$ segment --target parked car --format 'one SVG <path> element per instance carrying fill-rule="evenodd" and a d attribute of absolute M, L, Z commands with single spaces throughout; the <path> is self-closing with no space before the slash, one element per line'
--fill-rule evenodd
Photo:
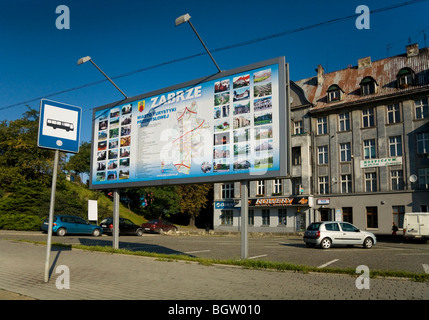
<path fill-rule="evenodd" d="M 325 221 L 323 222 L 315 222 L 309 225 L 304 235 L 303 239 L 307 247 L 313 247 L 317 245 L 324 249 L 328 249 L 333 245 L 363 245 L 363 247 L 368 249 L 376 244 L 376 238 L 373 233 L 361 230 L 347 222 Z"/>
<path fill-rule="evenodd" d="M 163 232 L 170 231 L 170 230 L 177 231 L 178 228 L 176 226 L 165 220 L 159 219 L 154 219 L 156 220 L 151 220 L 146 223 L 142 224 L 142 227 L 145 232 L 159 233 L 162 234 Z"/>
<path fill-rule="evenodd" d="M 405 240 L 414 239 L 429 240 L 429 213 L 425 212 L 412 212 L 410 213 L 405 213 L 403 223 L 403 235 Z"/>
<path fill-rule="evenodd" d="M 143 229 L 141 226 L 134 224 L 131 220 L 124 218 L 119 218 L 119 234 L 122 235 L 133 235 L 142 236 L 143 234 Z M 107 218 L 103 220 L 102 220 L 100 224 L 100 227 L 102 227 L 105 234 L 113 234 L 113 218 Z"/>
<path fill-rule="evenodd" d="M 87 221 L 77 216 L 67 215 L 55 215 L 53 218 L 52 232 L 59 236 L 64 236 L 67 234 L 90 234 L 94 236 L 101 236 L 103 232 L 103 229 L 97 225 L 91 224 Z M 50 219 L 46 219 L 41 226 L 42 231 L 48 232 L 49 220 Z"/>

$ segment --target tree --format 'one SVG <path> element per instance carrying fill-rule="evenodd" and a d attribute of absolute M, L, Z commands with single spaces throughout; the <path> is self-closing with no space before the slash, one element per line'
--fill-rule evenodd
<path fill-rule="evenodd" d="M 89 176 L 90 170 L 91 147 L 91 142 L 82 142 L 79 149 L 79 152 L 73 155 L 69 158 L 69 160 L 65 166 L 66 171 L 73 171 L 75 174 L 80 175 L 84 173 L 88 174 Z"/>
<path fill-rule="evenodd" d="M 190 219 L 189 226 L 195 226 L 195 219 L 206 206 L 208 201 L 207 196 L 212 188 L 212 184 L 189 184 L 187 185 L 183 185 L 178 188 L 180 197 L 180 212 L 188 215 Z"/>
<path fill-rule="evenodd" d="M 42 185 L 46 186 L 50 184 L 54 158 L 54 151 L 37 147 L 38 128 L 38 111 L 30 108 L 24 113 L 23 118 L 12 121 L 2 121 L 0 124 L 0 188 L 7 190 L 12 190 L 18 185 L 25 181 L 33 180 Z M 61 152 L 61 162 L 62 164 L 66 156 Z"/>

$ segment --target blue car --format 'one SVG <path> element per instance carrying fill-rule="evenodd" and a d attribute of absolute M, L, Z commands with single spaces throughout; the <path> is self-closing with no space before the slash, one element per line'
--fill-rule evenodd
<path fill-rule="evenodd" d="M 53 218 L 53 233 L 59 236 L 63 236 L 67 234 L 89 234 L 95 236 L 101 236 L 104 230 L 99 226 L 91 224 L 83 219 L 79 217 L 70 215 L 55 215 Z M 46 232 L 48 231 L 49 219 L 46 219 L 41 226 L 41 230 Z"/>

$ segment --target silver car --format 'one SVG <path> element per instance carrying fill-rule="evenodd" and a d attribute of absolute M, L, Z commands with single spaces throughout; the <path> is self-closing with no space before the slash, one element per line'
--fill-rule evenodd
<path fill-rule="evenodd" d="M 324 249 L 328 249 L 333 245 L 363 245 L 363 247 L 368 249 L 376 244 L 376 238 L 374 234 L 366 231 L 362 231 L 353 225 L 347 222 L 327 221 L 322 222 L 315 222 L 309 225 L 304 235 L 303 239 L 307 247 L 319 246 Z"/>

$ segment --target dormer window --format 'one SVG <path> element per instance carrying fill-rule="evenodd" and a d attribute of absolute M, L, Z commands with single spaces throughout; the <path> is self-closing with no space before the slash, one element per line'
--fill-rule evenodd
<path fill-rule="evenodd" d="M 415 77 L 415 75 L 412 69 L 407 67 L 400 69 L 399 71 L 396 77 L 397 77 L 397 86 L 399 89 L 403 89 L 406 88 L 411 85 L 414 85 Z"/>
<path fill-rule="evenodd" d="M 328 102 L 331 102 L 338 101 L 342 100 L 343 92 L 341 88 L 338 85 L 334 84 L 330 86 L 329 87 L 327 90 L 327 98 Z"/>
<path fill-rule="evenodd" d="M 373 77 L 368 76 L 368 77 L 363 78 L 361 82 L 360 81 L 361 96 L 364 96 L 376 93 L 377 88 L 377 84 Z"/>

